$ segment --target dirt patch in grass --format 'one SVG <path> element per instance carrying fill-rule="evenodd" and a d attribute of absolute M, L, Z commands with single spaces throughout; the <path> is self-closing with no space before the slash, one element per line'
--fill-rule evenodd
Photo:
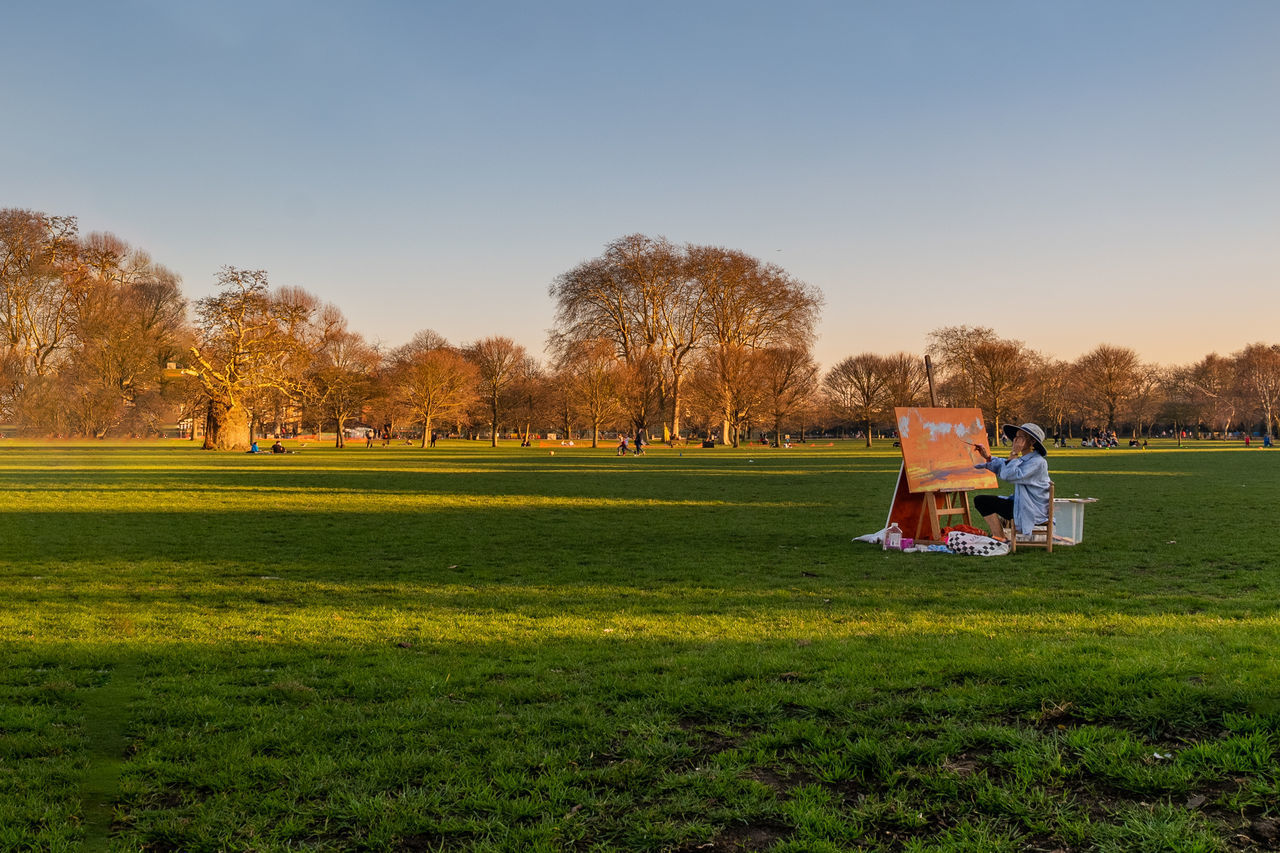
<path fill-rule="evenodd" d="M 439 851 L 447 849 L 446 840 L 443 836 L 431 833 L 416 833 L 401 837 L 390 849 L 402 853 L 428 853 L 432 851 Z"/>
<path fill-rule="evenodd" d="M 791 790 L 797 787 L 814 783 L 815 779 L 812 775 L 804 771 L 789 767 L 755 767 L 747 774 L 747 778 L 763 784 L 779 794 L 785 796 L 789 796 Z"/>
<path fill-rule="evenodd" d="M 723 829 L 709 842 L 693 843 L 677 848 L 677 853 L 732 853 L 732 851 L 763 851 L 771 848 L 790 834 L 791 828 L 781 824 L 769 822 L 762 822 L 730 826 Z"/>

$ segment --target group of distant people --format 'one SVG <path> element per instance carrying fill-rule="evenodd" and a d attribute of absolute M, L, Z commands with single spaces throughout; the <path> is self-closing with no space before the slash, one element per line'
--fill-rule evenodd
<path fill-rule="evenodd" d="M 1119 446 L 1118 436 L 1114 431 L 1108 432 L 1104 430 L 1092 436 L 1086 438 L 1081 442 L 1081 447 L 1104 448 L 1114 448 Z M 1131 440 L 1130 446 L 1136 446 Z"/>
<path fill-rule="evenodd" d="M 293 452 L 286 449 L 280 441 L 277 439 L 267 452 L 274 454 L 281 454 Z M 250 449 L 246 453 L 254 454 L 264 452 L 259 447 L 255 438 L 251 442 Z"/>
<path fill-rule="evenodd" d="M 384 446 L 389 446 L 393 437 L 391 423 L 387 423 L 380 429 L 367 428 L 365 432 L 366 442 L 366 448 L 372 448 L 376 439 L 381 439 Z"/>
<path fill-rule="evenodd" d="M 627 456 L 629 449 L 637 456 L 646 454 L 644 448 L 647 443 L 643 431 L 637 434 L 633 445 L 625 434 L 619 434 L 619 442 L 615 454 L 617 456 Z"/>
<path fill-rule="evenodd" d="M 1082 439 L 1079 446 L 1083 448 L 1117 448 L 1121 446 L 1117 435 L 1115 431 L 1102 430 Z M 1064 433 L 1058 433 L 1053 436 L 1052 442 L 1054 447 L 1069 448 L 1068 438 Z M 1147 449 L 1148 445 L 1147 440 L 1130 439 L 1127 445 L 1131 448 Z"/>

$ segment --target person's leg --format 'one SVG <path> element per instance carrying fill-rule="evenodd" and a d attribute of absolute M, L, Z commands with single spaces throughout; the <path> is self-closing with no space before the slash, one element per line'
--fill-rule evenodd
<path fill-rule="evenodd" d="M 993 538 L 1004 541 L 1004 522 L 1013 518 L 1013 496 L 979 495 L 974 497 L 974 507 L 976 512 L 984 518 Z"/>

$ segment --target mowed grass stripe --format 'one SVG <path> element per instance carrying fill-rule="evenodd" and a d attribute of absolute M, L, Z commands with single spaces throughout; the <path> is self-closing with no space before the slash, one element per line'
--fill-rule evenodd
<path fill-rule="evenodd" d="M 111 849 L 111 839 L 121 772 L 125 764 L 133 701 L 138 692 L 139 665 L 133 655 L 124 652 L 111 666 L 105 684 L 84 692 L 82 703 L 87 764 L 80 787 L 83 810 L 83 853 L 97 853 Z"/>

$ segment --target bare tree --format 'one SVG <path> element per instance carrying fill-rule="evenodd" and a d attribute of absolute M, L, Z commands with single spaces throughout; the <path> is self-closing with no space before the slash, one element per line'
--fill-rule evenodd
<path fill-rule="evenodd" d="M 1128 399 L 1123 411 L 1128 420 L 1133 424 L 1132 438 L 1139 439 L 1145 430 L 1149 431 L 1151 425 L 1164 402 L 1164 383 L 1162 373 L 1158 365 L 1146 363 L 1139 365 L 1136 371 L 1132 394 Z"/>
<path fill-rule="evenodd" d="M 1247 346 L 1233 357 L 1237 365 L 1237 373 L 1242 392 L 1253 400 L 1263 421 L 1266 435 L 1274 437 L 1273 425 L 1276 420 L 1277 409 L 1280 405 L 1280 346 L 1257 343 Z"/>
<path fill-rule="evenodd" d="M 647 429 L 658 401 L 661 369 L 658 355 L 645 351 L 639 351 L 630 361 L 622 365 L 618 385 L 618 400 L 624 416 L 629 422 L 637 448 L 648 442 Z"/>
<path fill-rule="evenodd" d="M 566 378 L 573 407 L 586 421 L 590 428 L 592 447 L 598 447 L 600 432 L 605 425 L 613 422 L 620 415 L 619 393 L 623 378 L 622 367 L 608 342 L 600 339 L 588 339 L 574 342 L 559 354 L 559 370 Z"/>
<path fill-rule="evenodd" d="M 1182 446 L 1183 431 L 1187 425 L 1198 425 L 1203 405 L 1202 397 L 1195 385 L 1194 377 L 1195 367 L 1190 365 L 1181 365 L 1162 369 L 1160 373 L 1162 404 L 1161 416 L 1170 420 L 1179 447 Z"/>
<path fill-rule="evenodd" d="M 392 358 L 395 385 L 399 398 L 412 417 L 423 426 L 422 447 L 427 447 L 435 422 L 458 418 L 476 398 L 477 367 L 436 332 L 426 330 L 416 334 L 409 343 L 395 351 Z"/>
<path fill-rule="evenodd" d="M 58 379 L 74 431 L 99 437 L 118 427 L 131 432 L 150 432 L 171 413 L 178 401 L 166 398 L 165 365 L 179 358 L 179 349 L 189 336 L 177 276 L 113 235 L 91 233 L 79 246 L 76 280 L 72 295 L 72 333 L 67 337 L 65 363 L 60 367 Z"/>
<path fill-rule="evenodd" d="M 1223 434 L 1229 431 L 1234 419 L 1238 402 L 1238 387 L 1235 364 L 1229 359 L 1211 352 L 1192 367 L 1187 377 L 1200 402 L 1200 409 L 1211 433 L 1221 429 Z M 1197 423 L 1197 438 L 1200 431 Z"/>
<path fill-rule="evenodd" d="M 1108 430 L 1115 431 L 1118 412 L 1123 404 L 1134 395 L 1138 384 L 1138 377 L 1141 363 L 1137 354 L 1132 349 L 1106 344 L 1102 344 L 1077 360 L 1075 369 L 1080 379 L 1080 390 L 1086 403 L 1104 419 Z"/>
<path fill-rule="evenodd" d="M 537 360 L 529 356 L 525 356 L 517 367 L 516 376 L 508 392 L 511 410 L 518 419 L 518 431 L 521 437 L 522 446 L 530 446 L 534 425 L 544 422 L 550 415 L 553 399 L 547 374 Z"/>
<path fill-rule="evenodd" d="M 611 342 L 618 358 L 626 364 L 646 363 L 640 372 L 649 375 L 656 366 L 655 400 L 643 410 L 646 418 L 653 416 L 666 400 L 669 383 L 662 367 L 670 359 L 676 359 L 675 376 L 682 375 L 684 349 L 668 337 L 673 328 L 683 332 L 680 322 L 684 313 L 679 305 L 684 275 L 675 248 L 665 239 L 632 234 L 610 242 L 600 258 L 589 261 L 558 277 L 550 292 L 557 303 L 556 330 L 552 335 L 552 349 L 560 350 L 573 341 L 601 339 Z M 646 430 L 647 423 L 637 427 Z"/>
<path fill-rule="evenodd" d="M 1029 384 L 1033 392 L 1027 402 L 1037 414 L 1040 423 L 1052 427 L 1054 435 L 1064 441 L 1071 431 L 1070 415 L 1078 395 L 1075 391 L 1075 377 L 1072 365 L 1060 360 L 1049 359 L 1040 361 L 1033 368 Z"/>
<path fill-rule="evenodd" d="M 500 423 L 500 416 L 504 410 L 505 394 L 517 377 L 526 357 L 526 350 L 508 337 L 492 336 L 476 342 L 466 349 L 466 354 L 477 368 L 479 396 L 484 400 L 488 410 L 491 433 L 491 446 L 496 447 Z"/>
<path fill-rule="evenodd" d="M 936 369 L 940 394 L 949 405 L 960 406 L 981 406 L 977 379 L 978 370 L 974 352 L 977 346 L 988 343 L 995 343 L 1001 340 L 992 329 L 985 327 L 970 327 L 962 325 L 936 329 L 929 334 L 928 352 Z"/>
<path fill-rule="evenodd" d="M 646 418 L 662 413 L 666 437 L 680 435 L 686 378 L 695 360 L 706 350 L 720 350 L 718 358 L 699 361 L 702 370 L 716 363 L 730 368 L 750 357 L 746 351 L 773 346 L 807 346 L 811 341 L 821 294 L 781 270 L 733 249 L 688 245 L 679 250 L 664 239 L 635 234 L 611 242 L 600 258 L 591 260 L 558 277 L 550 291 L 557 304 L 556 330 L 552 333 L 552 346 L 558 353 L 573 341 L 600 339 L 609 341 L 617 358 L 629 366 L 640 361 L 653 362 L 634 374 L 654 377 L 654 400 L 645 408 Z M 721 377 L 726 442 L 732 397 L 743 398 L 748 389 L 728 386 L 729 374 Z"/>
<path fill-rule="evenodd" d="M 194 369 L 208 400 L 204 448 L 209 449 L 243 449 L 250 440 L 251 402 L 265 388 L 273 387 L 293 396 L 299 392 L 299 378 L 290 366 L 311 360 L 297 332 L 306 318 L 298 315 L 294 307 L 271 299 L 266 271 L 224 267 L 217 276 L 223 290 L 196 303 L 198 322 L 197 342 L 190 350 Z"/>
<path fill-rule="evenodd" d="M 335 447 L 345 448 L 347 423 L 359 415 L 374 393 L 374 382 L 380 359 L 377 349 L 366 342 L 361 334 L 348 330 L 346 319 L 335 306 L 327 305 L 321 311 L 321 325 L 323 331 L 318 341 L 308 378 L 315 394 L 314 405 L 336 428 Z"/>
<path fill-rule="evenodd" d="M 700 294 L 699 310 L 707 355 L 703 362 L 704 369 L 710 369 L 723 405 L 722 440 L 730 444 L 730 428 L 744 419 L 744 407 L 754 397 L 753 378 L 747 368 L 753 350 L 785 346 L 806 348 L 810 345 L 822 300 L 819 292 L 773 265 L 767 265 L 742 252 L 714 246 L 689 246 L 686 251 L 686 267 Z"/>
<path fill-rule="evenodd" d="M 823 387 L 834 413 L 846 420 L 864 424 L 867 448 L 872 446 L 872 426 L 877 416 L 883 411 L 885 404 L 885 382 L 883 357 L 871 353 L 864 353 L 859 355 L 845 358 L 836 364 L 823 379 Z"/>
<path fill-rule="evenodd" d="M 927 400 L 928 380 L 922 358 L 906 352 L 899 352 L 885 357 L 883 361 L 884 383 L 884 393 L 888 406 L 916 406 Z"/>
<path fill-rule="evenodd" d="M 1038 358 L 1022 341 L 1000 338 L 991 328 L 983 327 L 954 326 L 935 329 L 929 336 L 929 352 L 941 375 L 941 396 L 952 405 L 981 407 L 986 421 L 993 433 L 993 443 L 1001 424 L 1011 412 L 1022 409 L 1031 395 L 1031 382 Z"/>
<path fill-rule="evenodd" d="M 781 446 L 784 420 L 796 415 L 810 398 L 818 382 L 819 368 L 808 351 L 798 347 L 779 347 L 760 350 L 757 362 L 761 383 L 762 399 L 761 408 L 772 418 L 775 446 Z"/>
<path fill-rule="evenodd" d="M 992 443 L 998 439 L 1000 424 L 1007 420 L 1009 413 L 1023 408 L 1030 393 L 1030 380 L 1034 374 L 1034 368 L 1037 357 L 1020 341 L 998 339 L 979 341 L 971 349 L 972 386 L 992 431 Z"/>
<path fill-rule="evenodd" d="M 0 211 L 0 339 L 10 358 L 16 359 L 21 373 L 44 377 L 55 369 L 57 358 L 72 332 L 74 317 L 74 280 L 77 274 L 78 226 L 74 217 L 48 215 L 28 210 L 4 209 Z"/>
<path fill-rule="evenodd" d="M 761 411 L 765 398 L 764 376 L 761 370 L 762 350 L 744 345 L 728 345 L 711 348 L 702 354 L 695 373 L 696 397 L 701 407 L 709 413 L 714 411 L 719 425 L 722 442 L 736 447 L 748 436 L 751 420 Z"/>

